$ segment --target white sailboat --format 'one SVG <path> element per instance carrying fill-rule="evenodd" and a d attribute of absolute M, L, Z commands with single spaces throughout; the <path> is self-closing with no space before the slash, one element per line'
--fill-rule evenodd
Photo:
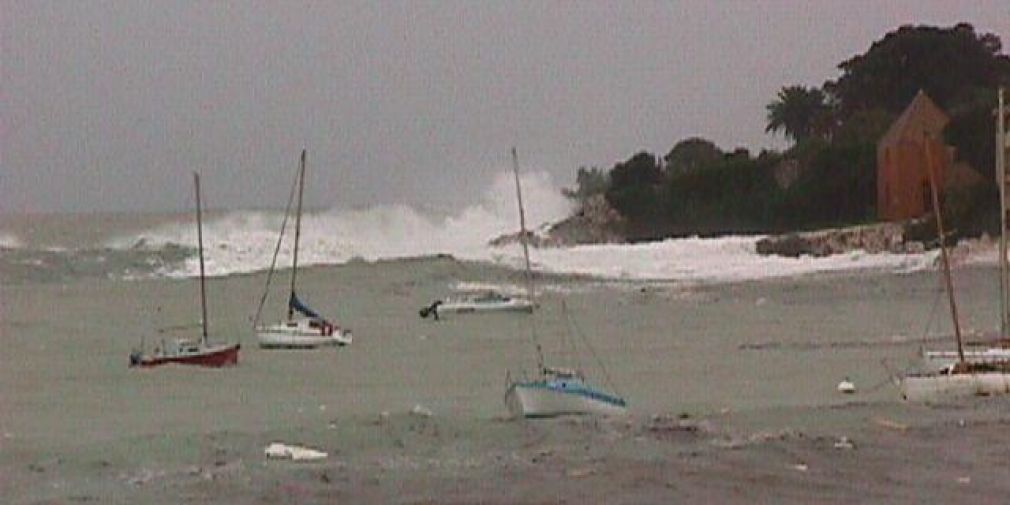
<path fill-rule="evenodd" d="M 941 249 L 941 257 L 946 289 L 948 296 L 956 342 L 955 361 L 939 370 L 907 375 L 898 379 L 902 397 L 910 401 L 929 401 L 954 396 L 1010 394 L 1010 360 L 1002 358 L 1002 349 L 994 348 L 991 352 L 975 351 L 971 354 L 966 353 L 963 346 L 948 257 L 944 240 L 944 230 L 931 153 L 927 143 L 925 154 L 933 207 Z M 1002 126 L 1004 119 L 1001 91 L 998 118 L 997 166 L 1002 167 L 1003 150 L 1009 146 Z M 1004 220 L 1001 242 L 1001 266 L 1006 263 L 1006 224 Z M 1006 276 L 1001 283 L 1004 299 L 1003 304 L 1004 314 L 1003 319 L 1004 331 L 1006 323 Z M 936 359 L 949 358 L 951 351 L 941 351 L 931 355 Z M 1006 220 L 1005 198 L 1002 203 Z M 1001 181 L 1001 195 L 1005 182 Z M 1002 175 L 1003 170 L 996 170 Z"/>
<path fill-rule="evenodd" d="M 200 289 L 202 333 L 200 339 L 178 339 L 160 343 L 150 355 L 142 349 L 130 353 L 130 366 L 147 368 L 171 363 L 209 367 L 221 367 L 237 365 L 240 347 L 240 343 L 230 344 L 211 344 L 208 340 L 208 327 L 202 231 L 202 212 L 199 174 L 194 173 L 194 184 L 195 188 L 200 276 Z"/>
<path fill-rule="evenodd" d="M 565 415 L 621 415 L 626 413 L 627 401 L 619 395 L 605 391 L 590 384 L 580 369 L 545 366 L 542 349 L 536 334 L 535 321 L 530 319 L 531 335 L 537 354 L 537 374 L 532 378 L 522 378 L 515 380 L 509 375 L 505 398 L 506 405 L 512 416 L 529 418 L 550 417 Z M 523 206 L 517 154 L 514 147 L 511 152 L 516 186 L 520 220 L 520 235 L 525 261 L 528 296 L 531 303 L 535 303 L 533 279 L 526 236 L 525 214 Z"/>
<path fill-rule="evenodd" d="M 267 277 L 266 287 L 255 319 L 254 326 L 259 346 L 266 349 L 282 348 L 297 349 L 308 349 L 326 346 L 343 346 L 352 343 L 353 339 L 351 331 L 323 317 L 299 299 L 296 292 L 296 285 L 298 269 L 298 257 L 306 164 L 306 150 L 302 150 L 297 178 L 298 193 L 291 278 L 286 319 L 268 325 L 258 325 L 259 319 L 269 288 L 277 256 L 284 233 L 283 224 L 275 251 L 274 259 Z M 285 211 L 285 224 L 289 213 Z M 290 210 L 290 197 L 287 209 Z"/>

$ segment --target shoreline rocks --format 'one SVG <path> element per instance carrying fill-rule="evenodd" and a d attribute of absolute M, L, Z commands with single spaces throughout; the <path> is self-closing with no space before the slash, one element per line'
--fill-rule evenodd
<path fill-rule="evenodd" d="M 804 232 L 797 232 L 767 237 L 758 241 L 756 245 L 757 252 L 762 255 L 776 255 L 796 258 L 802 256 L 823 257 L 858 250 L 863 250 L 869 253 L 913 253 L 925 251 L 925 245 L 921 242 L 909 239 L 909 225 L 918 223 L 896 223 L 889 222 L 843 228 L 836 228 Z"/>
<path fill-rule="evenodd" d="M 617 211 L 610 206 L 603 195 L 599 193 L 582 201 L 578 210 L 572 215 L 543 229 L 541 233 L 526 231 L 526 242 L 533 247 L 560 247 L 585 244 L 626 243 L 627 239 L 624 232 L 625 220 Z M 520 236 L 520 231 L 497 237 L 489 241 L 489 245 L 497 247 L 518 243 Z"/>

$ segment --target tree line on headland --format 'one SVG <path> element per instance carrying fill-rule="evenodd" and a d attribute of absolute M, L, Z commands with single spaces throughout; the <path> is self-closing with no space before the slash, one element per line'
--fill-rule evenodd
<path fill-rule="evenodd" d="M 952 27 L 904 26 L 875 41 L 867 51 L 838 64 L 841 76 L 818 87 L 785 85 L 767 106 L 767 132 L 783 134 L 792 144 L 783 152 L 763 150 L 755 155 L 742 147 L 728 152 L 702 137 L 682 140 L 663 156 L 642 151 L 606 170 L 594 167 L 578 169 L 575 187 L 564 193 L 580 202 L 599 194 L 624 218 L 628 240 L 649 240 L 675 236 L 738 233 L 768 233 L 858 224 L 876 221 L 877 141 L 921 89 L 951 117 L 944 133 L 946 143 L 956 148 L 957 159 L 968 162 L 985 180 L 970 189 L 950 192 L 944 200 L 945 218 L 961 236 L 998 229 L 998 204 L 994 170 L 994 110 L 997 87 L 1010 85 L 1010 57 L 1004 55 L 998 35 L 977 33 L 971 25 L 962 23 Z"/>

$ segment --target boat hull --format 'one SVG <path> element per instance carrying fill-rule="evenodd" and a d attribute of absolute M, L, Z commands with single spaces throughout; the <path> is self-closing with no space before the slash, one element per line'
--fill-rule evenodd
<path fill-rule="evenodd" d="M 562 381 L 534 381 L 511 384 L 506 394 L 506 404 L 511 414 L 516 417 L 535 418 L 552 417 L 566 415 L 585 415 L 618 416 L 627 414 L 626 404 L 623 399 L 597 391 L 582 384 Z"/>
<path fill-rule="evenodd" d="M 907 376 L 901 379 L 900 386 L 902 397 L 908 401 L 917 402 L 925 402 L 947 398 L 980 395 L 987 395 L 1006 394 L 1010 393 L 1010 373 L 1000 372 L 982 372 L 978 373 L 934 374 Z"/>
<path fill-rule="evenodd" d="M 238 364 L 238 359 L 240 344 L 212 346 L 198 352 L 176 355 L 167 355 L 141 356 L 134 365 L 143 368 L 147 368 L 170 364 L 176 364 L 209 367 L 221 367 L 234 366 Z"/>
<path fill-rule="evenodd" d="M 349 345 L 353 340 L 350 332 L 342 331 L 336 331 L 331 335 L 306 334 L 264 330 L 256 332 L 259 347 L 266 349 L 311 349 L 323 347 L 342 346 Z"/>
<path fill-rule="evenodd" d="M 966 362 L 976 364 L 990 364 L 1010 361 L 1010 348 L 1000 347 L 993 347 L 980 350 L 964 350 L 964 357 Z M 960 360 L 957 351 L 925 351 L 923 354 L 923 360 L 925 364 L 925 370 L 929 372 L 937 372 L 949 368 Z"/>
<path fill-rule="evenodd" d="M 507 302 L 495 303 L 469 303 L 465 302 L 440 304 L 435 309 L 439 317 L 454 314 L 473 314 L 503 312 L 524 312 L 531 313 L 533 310 L 533 304 L 526 300 L 518 300 L 514 299 Z"/>

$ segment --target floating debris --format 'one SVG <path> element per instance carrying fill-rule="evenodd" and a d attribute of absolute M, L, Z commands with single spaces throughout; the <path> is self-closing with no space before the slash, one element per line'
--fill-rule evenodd
<path fill-rule="evenodd" d="M 415 416 L 424 417 L 433 417 L 433 412 L 429 409 L 419 404 L 415 404 L 413 408 L 410 410 L 410 414 Z"/>
<path fill-rule="evenodd" d="M 834 444 L 833 447 L 840 450 L 850 450 L 855 449 L 855 446 L 849 438 L 845 436 L 841 436 Z"/>
<path fill-rule="evenodd" d="M 293 461 L 311 461 L 324 459 L 328 457 L 328 453 L 306 447 L 285 444 L 277 442 L 274 442 L 267 446 L 264 453 L 267 458 L 274 459 L 289 459 Z"/>
<path fill-rule="evenodd" d="M 872 421 L 878 425 L 886 428 L 904 431 L 908 429 L 908 425 L 891 420 L 882 418 L 876 418 Z"/>

